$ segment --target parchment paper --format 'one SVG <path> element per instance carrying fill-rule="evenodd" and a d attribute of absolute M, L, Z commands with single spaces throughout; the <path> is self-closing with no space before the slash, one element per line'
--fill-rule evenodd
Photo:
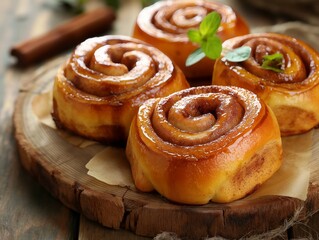
<path fill-rule="evenodd" d="M 88 140 L 74 135 L 69 133 L 69 132 L 58 130 L 57 129 L 51 115 L 52 103 L 52 93 L 51 91 L 40 94 L 36 95 L 35 95 L 33 100 L 32 102 L 32 106 L 33 112 L 38 119 L 41 123 L 47 125 L 47 126 L 57 130 L 62 137 L 70 143 L 81 148 L 85 148 L 86 147 L 94 144 L 98 144 L 97 142 Z"/>

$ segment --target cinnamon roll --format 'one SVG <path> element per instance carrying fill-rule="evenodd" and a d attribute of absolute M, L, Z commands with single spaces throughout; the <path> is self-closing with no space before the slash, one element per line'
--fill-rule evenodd
<path fill-rule="evenodd" d="M 190 87 L 184 75 L 178 67 L 165 55 L 157 49 L 141 41 L 126 36 L 104 36 L 89 39 L 78 45 L 66 63 L 59 69 L 54 81 L 53 94 L 53 109 L 52 116 L 58 127 L 63 128 L 87 138 L 106 143 L 117 144 L 125 144 L 127 138 L 131 121 L 141 104 L 149 98 L 166 96 L 176 91 Z"/>
<path fill-rule="evenodd" d="M 187 34 L 189 29 L 197 29 L 205 16 L 212 11 L 218 12 L 221 16 L 221 24 L 217 34 L 223 41 L 229 38 L 249 33 L 249 27 L 240 15 L 234 11 L 231 7 L 217 2 L 213 2 L 205 0 L 182 0 L 176 1 L 171 0 L 167 1 L 161 1 L 143 9 L 139 14 L 133 32 L 133 36 L 151 44 L 161 50 L 173 60 L 181 69 L 188 78 L 192 78 L 211 77 L 213 69 L 213 61 L 207 58 L 189 67 L 185 67 L 185 61 L 190 54 L 200 46 L 189 41 Z"/>
<path fill-rule="evenodd" d="M 292 37 L 286 35 L 273 33 L 263 33 L 259 34 L 251 34 L 230 39 L 224 42 L 223 48 L 228 49 L 234 49 L 243 46 L 250 46 L 252 50 L 250 58 L 243 62 L 235 63 L 227 61 L 223 56 L 216 61 L 212 83 L 219 85 L 230 85 L 242 87 L 251 90 L 261 97 L 272 109 L 276 116 L 283 136 L 298 134 L 308 131 L 318 125 L 319 119 L 319 54 L 306 43 Z M 283 57 L 281 61 L 279 72 L 265 69 L 262 66 L 264 56 L 273 54 L 276 53 L 281 53 Z"/>
<path fill-rule="evenodd" d="M 163 98 L 151 99 L 142 104 L 132 122 L 126 148 L 126 154 L 131 166 L 132 173 L 137 189 L 147 192 L 154 189 L 171 201 L 187 204 L 204 204 L 210 201 L 226 203 L 239 199 L 251 193 L 277 171 L 282 161 L 282 146 L 279 128 L 275 116 L 269 107 L 253 93 L 243 88 L 218 86 L 201 86 L 180 91 Z"/>

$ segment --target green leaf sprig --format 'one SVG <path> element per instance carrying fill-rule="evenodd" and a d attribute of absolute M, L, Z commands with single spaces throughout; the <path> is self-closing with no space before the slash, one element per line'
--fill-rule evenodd
<path fill-rule="evenodd" d="M 282 54 L 277 52 L 278 53 L 270 54 L 272 55 L 267 55 L 263 56 L 263 61 L 261 67 L 264 69 L 271 70 L 278 73 L 284 72 L 283 71 L 282 67 L 283 63 L 283 56 Z"/>
<path fill-rule="evenodd" d="M 222 49 L 222 42 L 220 38 L 216 34 L 221 22 L 221 16 L 216 12 L 212 12 L 206 15 L 206 16 L 200 24 L 198 29 L 193 29 L 189 30 L 187 34 L 190 41 L 196 43 L 200 45 L 200 47 L 190 54 L 186 60 L 186 66 L 190 66 L 198 62 L 206 56 L 211 59 L 217 59 L 221 55 Z"/>
<path fill-rule="evenodd" d="M 247 46 L 241 46 L 241 47 L 231 50 L 224 49 L 225 54 L 225 58 L 229 61 L 232 62 L 242 62 L 246 60 L 250 57 L 251 51 L 251 47 Z"/>
<path fill-rule="evenodd" d="M 190 41 L 198 44 L 200 47 L 190 54 L 186 60 L 185 66 L 190 66 L 200 61 L 205 57 L 207 57 L 214 60 L 221 56 L 222 50 L 224 53 L 224 57 L 227 61 L 234 62 L 242 62 L 246 60 L 250 57 L 252 48 L 248 46 L 242 46 L 238 48 L 230 50 L 222 48 L 222 43 L 221 39 L 217 36 L 217 32 L 219 27 L 221 23 L 221 19 L 220 15 L 216 12 L 212 12 L 206 15 L 206 16 L 200 24 L 199 29 L 193 29 L 189 30 L 187 34 Z M 284 71 L 282 70 L 283 60 L 283 55 L 279 53 L 268 55 L 264 55 L 261 67 L 264 69 L 274 71 L 279 73 Z"/>
<path fill-rule="evenodd" d="M 188 31 L 188 37 L 190 41 L 199 44 L 200 47 L 190 54 L 186 60 L 186 66 L 190 66 L 198 62 L 206 56 L 207 57 L 214 60 L 221 56 L 222 51 L 223 51 L 221 39 L 217 36 L 217 32 L 219 27 L 221 23 L 221 19 L 220 15 L 216 12 L 208 13 L 200 24 L 199 29 L 192 29 Z M 225 56 L 226 60 L 233 62 L 241 62 L 247 60 L 249 57 L 251 52 L 251 48 L 247 46 L 243 46 L 236 49 L 231 50 L 227 50 Z"/>

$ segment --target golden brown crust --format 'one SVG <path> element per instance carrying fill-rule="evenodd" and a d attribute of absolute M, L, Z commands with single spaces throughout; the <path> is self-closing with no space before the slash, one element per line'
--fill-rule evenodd
<path fill-rule="evenodd" d="M 88 138 L 107 143 L 115 144 L 119 143 L 124 144 L 128 135 L 130 123 L 138 108 L 146 100 L 153 97 L 161 97 L 189 87 L 184 75 L 172 62 L 166 55 L 149 45 L 133 38 L 122 36 L 105 36 L 88 39 L 77 47 L 69 59 L 59 70 L 55 79 L 53 91 L 53 111 L 52 115 L 57 125 Z"/>
<path fill-rule="evenodd" d="M 213 67 L 213 61 L 207 58 L 192 66 L 186 68 L 185 63 L 187 58 L 198 46 L 188 40 L 187 31 L 190 29 L 198 28 L 200 23 L 209 12 L 216 11 L 222 16 L 222 22 L 218 34 L 223 41 L 232 37 L 242 35 L 249 33 L 249 28 L 243 18 L 230 7 L 221 3 L 201 0 L 182 0 L 178 1 L 161 1 L 146 8 L 141 11 L 137 19 L 133 32 L 133 36 L 151 44 L 161 50 L 173 60 L 181 69 L 188 78 L 192 78 L 207 77 L 212 75 Z"/>
<path fill-rule="evenodd" d="M 242 88 L 214 86 L 207 86 L 187 89 L 176 93 L 164 98 L 148 100 L 141 106 L 137 115 L 132 122 L 126 150 L 127 156 L 131 165 L 133 177 L 137 188 L 142 191 L 149 191 L 156 190 L 165 197 L 175 202 L 190 204 L 203 204 L 209 201 L 220 202 L 229 202 L 244 197 L 269 178 L 281 166 L 282 152 L 280 133 L 277 121 L 270 108 L 261 101 L 255 94 Z"/>
<path fill-rule="evenodd" d="M 231 63 L 227 61 L 222 57 L 217 60 L 215 64 L 215 69 L 213 77 L 213 84 L 239 86 L 251 90 L 257 94 L 271 107 L 277 118 L 279 123 L 282 135 L 284 136 L 302 133 L 307 131 L 319 124 L 319 85 L 319 54 L 305 43 L 297 39 L 282 34 L 268 33 L 261 34 L 251 34 L 230 39 L 223 43 L 223 48 L 232 49 L 245 45 L 252 47 L 252 53 L 249 59 L 241 63 Z M 278 52 L 282 53 L 284 57 L 283 72 L 279 73 L 261 68 L 262 56 Z"/>

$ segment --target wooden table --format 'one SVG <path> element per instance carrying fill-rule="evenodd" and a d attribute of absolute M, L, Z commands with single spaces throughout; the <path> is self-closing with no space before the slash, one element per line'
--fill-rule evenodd
<path fill-rule="evenodd" d="M 12 45 L 28 38 L 39 35 L 60 24 L 71 19 L 74 15 L 61 11 L 52 4 L 56 1 L 42 0 L 1 0 L 0 5 L 0 30 L 1 34 L 0 43 L 0 92 L 0 150 L 1 154 L 0 159 L 0 239 L 148 239 L 123 230 L 114 230 L 106 228 L 69 209 L 53 197 L 23 169 L 20 163 L 14 136 L 14 131 L 12 119 L 15 101 L 20 91 L 23 91 L 25 85 L 30 83 L 31 76 L 44 62 L 36 66 L 22 69 L 15 66 L 14 61 L 9 54 L 9 50 Z M 139 0 L 122 0 L 122 7 L 118 12 L 117 20 L 111 33 L 130 35 L 135 18 L 140 8 Z M 316 213 L 304 222 L 300 222 L 287 230 L 286 239 L 299 238 L 317 238 L 319 230 L 319 214 Z M 231 5 L 244 15 L 253 26 L 267 25 L 278 21 L 278 18 L 267 18 L 267 15 L 240 4 L 239 1 L 224 1 Z"/>

